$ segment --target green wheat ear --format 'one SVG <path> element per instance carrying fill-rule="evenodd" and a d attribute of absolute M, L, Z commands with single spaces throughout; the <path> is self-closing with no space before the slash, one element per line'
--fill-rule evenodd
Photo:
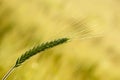
<path fill-rule="evenodd" d="M 62 38 L 52 41 L 44 43 L 41 44 L 35 47 L 34 47 L 31 49 L 27 51 L 23 54 L 22 53 L 21 57 L 18 58 L 15 64 L 8 72 L 3 78 L 2 80 L 6 80 L 7 78 L 13 70 L 17 67 L 18 67 L 24 62 L 33 56 L 39 53 L 48 49 L 56 46 L 64 43 L 68 41 L 70 39 L 68 38 Z"/>
<path fill-rule="evenodd" d="M 42 43 L 42 44 L 35 47 L 34 47 L 28 51 L 25 52 L 22 56 L 17 59 L 15 66 L 16 67 L 20 66 L 21 64 L 31 57 L 35 55 L 40 52 L 44 51 L 45 50 L 53 47 L 64 43 L 68 41 L 70 39 L 66 38 L 60 38 L 62 39 L 58 39 L 50 42 Z"/>

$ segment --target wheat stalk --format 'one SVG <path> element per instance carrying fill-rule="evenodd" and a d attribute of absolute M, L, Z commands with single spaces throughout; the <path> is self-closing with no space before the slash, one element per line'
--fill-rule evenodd
<path fill-rule="evenodd" d="M 6 80 L 7 78 L 15 68 L 19 67 L 21 64 L 33 56 L 37 54 L 50 48 L 52 48 L 56 46 L 64 43 L 68 41 L 70 39 L 68 38 L 59 38 L 61 39 L 56 39 L 56 40 L 44 43 L 40 44 L 41 45 L 36 46 L 31 49 L 27 51 L 18 58 L 15 64 L 5 75 L 2 79 L 2 80 Z"/>

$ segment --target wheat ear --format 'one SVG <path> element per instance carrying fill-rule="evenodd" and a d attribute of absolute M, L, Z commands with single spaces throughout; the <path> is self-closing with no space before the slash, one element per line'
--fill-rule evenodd
<path fill-rule="evenodd" d="M 27 51 L 18 58 L 15 64 L 7 73 L 8 74 L 4 74 L 6 75 L 2 78 L 2 80 L 6 80 L 7 78 L 13 70 L 17 67 L 18 67 L 24 62 L 30 58 L 38 53 L 39 53 L 48 49 L 56 46 L 64 43 L 68 41 L 70 39 L 68 38 L 59 38 L 61 39 L 56 39 L 56 40 L 44 43 L 40 44 L 41 45 L 36 46 L 31 49 Z"/>

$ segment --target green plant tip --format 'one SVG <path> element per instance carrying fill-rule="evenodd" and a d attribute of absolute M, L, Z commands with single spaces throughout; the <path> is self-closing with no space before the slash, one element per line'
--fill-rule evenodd
<path fill-rule="evenodd" d="M 37 54 L 38 53 L 39 53 L 48 49 L 56 46 L 64 43 L 68 41 L 70 39 L 68 38 L 59 38 L 61 39 L 56 39 L 56 40 L 44 43 L 41 44 L 35 47 L 34 47 L 31 49 L 27 51 L 23 54 L 22 53 L 21 57 L 18 58 L 14 67 L 16 67 L 20 66 L 20 65 L 31 57 Z"/>

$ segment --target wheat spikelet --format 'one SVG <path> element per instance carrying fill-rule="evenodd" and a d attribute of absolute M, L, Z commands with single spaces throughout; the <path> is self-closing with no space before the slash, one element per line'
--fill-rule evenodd
<path fill-rule="evenodd" d="M 24 62 L 38 53 L 39 53 L 48 49 L 52 48 L 56 46 L 64 43 L 68 41 L 70 39 L 68 38 L 59 38 L 61 39 L 56 39 L 56 40 L 44 43 L 40 44 L 41 45 L 36 46 L 31 49 L 27 51 L 18 58 L 15 64 L 7 73 L 3 78 L 2 80 L 6 80 L 7 78 L 13 70 L 17 67 L 18 67 Z"/>

